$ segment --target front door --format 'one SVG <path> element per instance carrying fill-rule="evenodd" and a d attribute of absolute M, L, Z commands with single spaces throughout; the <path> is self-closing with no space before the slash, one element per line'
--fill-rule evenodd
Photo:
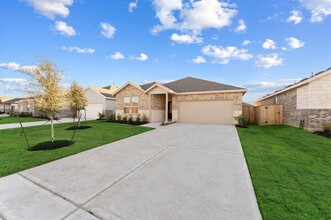
<path fill-rule="evenodd" d="M 171 101 L 169 102 L 168 103 L 168 119 L 172 119 L 172 101 Z"/>

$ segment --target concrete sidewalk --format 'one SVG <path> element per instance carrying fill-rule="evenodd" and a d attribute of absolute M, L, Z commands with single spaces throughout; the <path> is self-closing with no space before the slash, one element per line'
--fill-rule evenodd
<path fill-rule="evenodd" d="M 46 123 L 47 121 L 47 120 L 43 121 L 31 122 L 26 122 L 22 123 L 24 127 L 38 126 L 41 125 L 49 125 L 50 123 L 51 122 Z M 20 124 L 18 123 L 12 123 L 10 124 L 0 124 L 0 130 L 16 128 L 20 128 Z M 54 120 L 54 124 L 65 123 L 73 122 L 73 119 L 71 118 L 62 118 L 59 120 Z M 89 120 L 96 120 L 94 119 L 86 119 Z"/>
<path fill-rule="evenodd" d="M 251 181 L 243 153 L 236 130 L 234 126 L 218 125 L 172 124 L 97 148 L 6 177 L 0 179 L 0 218 L 9 219 L 178 219 L 261 219 Z"/>

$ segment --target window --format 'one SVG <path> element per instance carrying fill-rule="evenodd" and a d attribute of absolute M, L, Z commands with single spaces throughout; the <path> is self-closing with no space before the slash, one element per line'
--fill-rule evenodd
<path fill-rule="evenodd" d="M 137 97 L 131 97 L 132 111 L 133 114 L 137 114 L 138 112 L 138 104 L 139 98 Z"/>
<path fill-rule="evenodd" d="M 130 97 L 124 97 L 124 113 L 130 113 Z"/>
<path fill-rule="evenodd" d="M 138 104 L 139 98 L 137 97 L 124 97 L 124 113 L 127 114 L 131 114 L 129 113 L 136 114 L 138 113 Z"/>

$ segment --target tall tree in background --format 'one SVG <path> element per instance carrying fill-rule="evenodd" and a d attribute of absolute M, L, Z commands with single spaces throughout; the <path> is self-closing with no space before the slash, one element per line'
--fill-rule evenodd
<path fill-rule="evenodd" d="M 35 71 L 26 71 L 25 74 L 31 77 L 33 81 L 29 84 L 31 85 L 30 92 L 35 101 L 35 104 L 39 111 L 49 118 L 51 125 L 51 140 L 53 143 L 55 139 L 54 136 L 54 121 L 55 115 L 60 109 L 65 96 L 64 92 L 61 86 L 61 81 L 63 77 L 63 73 L 58 70 L 56 65 L 52 62 L 48 60 L 43 60 L 35 69 Z"/>
<path fill-rule="evenodd" d="M 85 89 L 81 86 L 78 85 L 76 81 L 73 81 L 69 90 L 67 93 L 67 100 L 69 104 L 70 108 L 73 112 L 73 120 L 75 121 L 76 116 L 77 118 L 77 113 L 79 114 L 78 117 L 79 118 L 81 117 L 81 113 L 80 111 L 84 109 L 87 105 L 87 99 L 85 96 Z"/>

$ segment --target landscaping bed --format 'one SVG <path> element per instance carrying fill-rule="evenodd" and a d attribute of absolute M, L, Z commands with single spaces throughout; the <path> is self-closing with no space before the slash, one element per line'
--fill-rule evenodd
<path fill-rule="evenodd" d="M 248 129 L 241 128 L 237 128 L 251 175 L 259 206 L 263 219 L 331 219 L 331 211 L 330 213 L 331 202 L 330 198 L 331 192 L 331 171 L 330 167 L 331 155 L 331 142 L 329 139 L 315 135 L 307 131 L 289 126 L 281 125 L 283 126 L 252 126 Z"/>
<path fill-rule="evenodd" d="M 151 130 L 151 128 L 110 123 L 105 123 L 101 121 L 88 121 L 86 126 L 91 126 L 91 128 L 77 131 L 72 145 L 56 149 L 48 150 L 41 149 L 34 151 L 29 150 L 23 136 L 21 136 L 21 128 L 1 130 L 0 141 L 0 177 L 4 176 L 33 167 L 58 159 L 100 146 L 109 143 Z M 25 129 L 31 146 L 35 146 L 44 142 L 50 141 L 50 125 L 27 127 Z M 55 140 L 70 140 L 74 131 L 65 129 L 73 125 L 72 123 L 54 124 L 55 132 Z"/>

